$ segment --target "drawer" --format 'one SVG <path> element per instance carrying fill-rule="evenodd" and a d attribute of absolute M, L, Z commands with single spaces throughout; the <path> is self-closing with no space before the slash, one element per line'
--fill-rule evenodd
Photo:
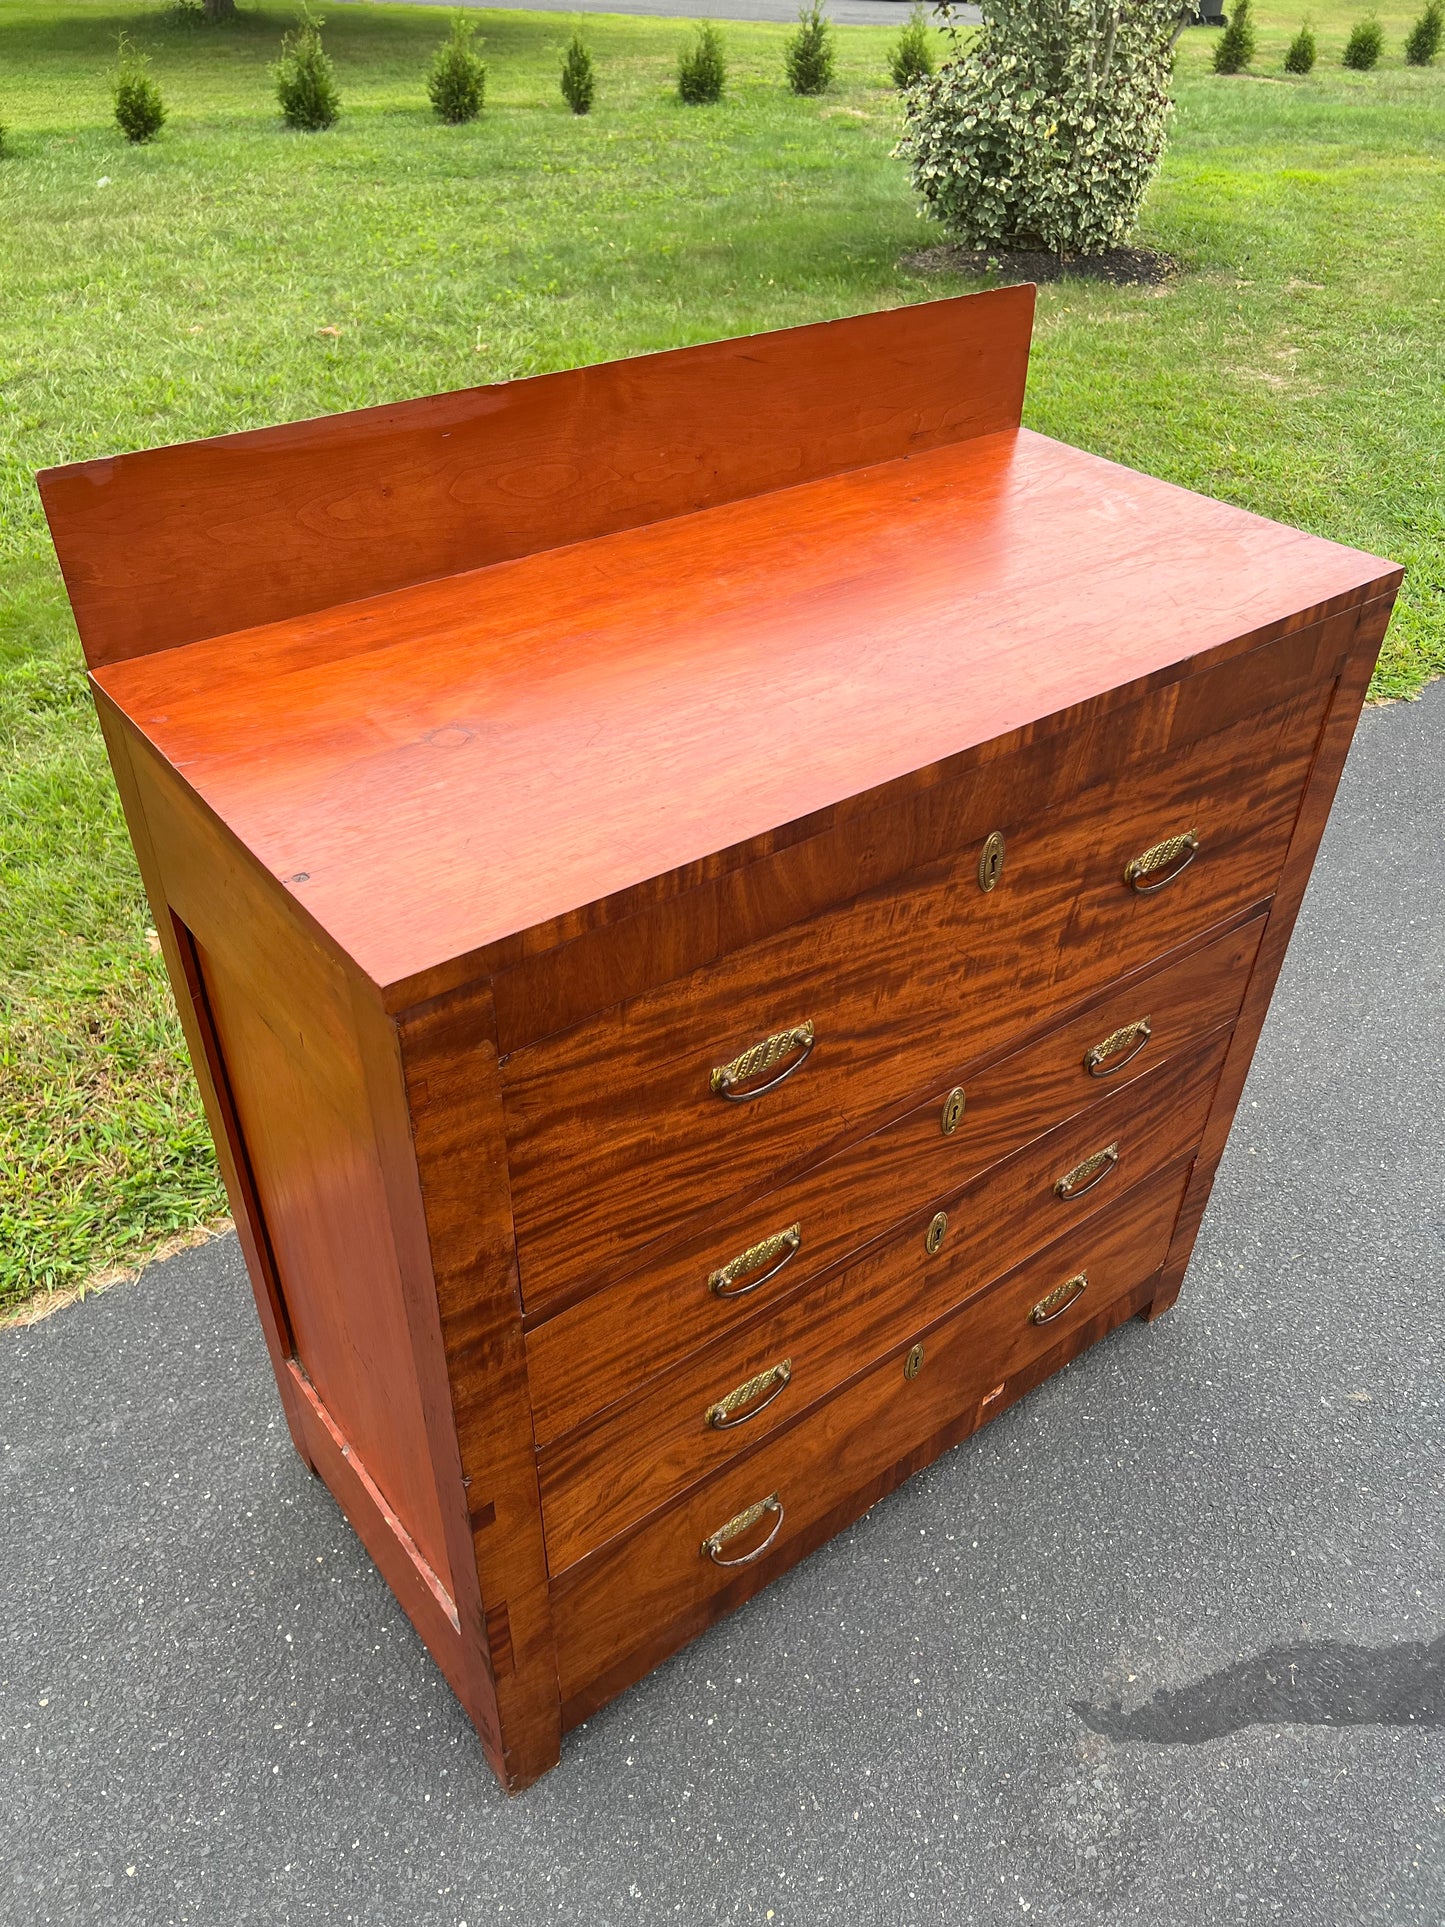
<path fill-rule="evenodd" d="M 530 1308 L 592 1276 L 617 1275 L 656 1239 L 677 1236 L 697 1214 L 813 1159 L 936 1089 L 941 1071 L 978 1053 L 980 1038 L 999 1044 L 1028 1035 L 1056 1011 L 1270 894 L 1286 848 L 1326 696 L 1321 689 L 1094 787 L 1067 812 L 1008 827 L 1005 865 L 995 889 L 979 888 L 979 849 L 750 949 L 515 1054 L 502 1069 L 521 1288 Z M 799 1066 L 753 1102 L 718 1094 L 713 1074 L 756 1044 L 809 1024 L 813 1040 L 760 1072 L 764 1082 Z M 1196 857 L 1178 873 L 1156 872 L 1144 893 L 1125 882 L 1126 864 L 1163 840 L 1195 829 L 1202 840 Z"/>
<path fill-rule="evenodd" d="M 944 1201 L 940 1213 L 906 1220 L 884 1246 L 758 1316 L 538 1456 L 549 1570 L 557 1574 L 828 1394 L 891 1348 L 899 1331 L 939 1317 L 1051 1240 L 1096 1204 L 1107 1214 L 1114 1197 L 1145 1175 L 1192 1154 L 1202 1131 L 1228 1037 L 1227 1031 L 1188 1058 L 1172 1060 L 1043 1137 Z M 650 1336 L 640 1328 L 634 1341 L 645 1354 Z M 1066 1197 L 1063 1180 L 1077 1173 Z"/>
<path fill-rule="evenodd" d="M 1183 1192 L 1185 1170 L 1181 1166 L 1137 1186 L 1117 1207 L 1094 1215 L 972 1302 L 931 1325 L 904 1317 L 889 1355 L 833 1397 L 740 1457 L 636 1532 L 552 1583 L 551 1596 L 565 1717 L 570 1723 L 616 1687 L 630 1655 L 641 1654 L 642 1665 L 732 1606 L 844 1523 L 901 1461 L 920 1465 L 1007 1401 L 1008 1381 L 1048 1354 L 1100 1332 L 1136 1306 L 1164 1258 Z M 750 1561 L 739 1568 L 716 1564 L 705 1543 L 749 1509 L 773 1501 L 749 1532 L 724 1541 L 715 1556 Z M 1081 1274 L 1088 1282 L 1042 1325 L 1032 1323 L 1032 1310 Z M 914 1343 L 923 1345 L 922 1367 L 910 1379 L 904 1364 Z"/>
<path fill-rule="evenodd" d="M 1023 1049 L 974 1068 L 964 1065 L 926 1103 L 790 1181 L 713 1219 L 705 1233 L 672 1245 L 532 1328 L 527 1343 L 535 1438 L 544 1446 L 684 1357 L 807 1285 L 822 1269 L 845 1259 L 895 1225 L 904 1213 L 924 1208 L 1040 1135 L 1235 1019 L 1265 923 L 1260 917 L 1172 963 L 1123 983 Z M 953 1087 L 965 1092 L 963 1115 L 945 1136 L 942 1113 Z M 1090 1054 L 1116 1038 L 1115 1047 L 1091 1065 Z M 760 1255 L 740 1270 L 738 1259 L 751 1251 Z M 724 1293 L 710 1289 L 718 1274 Z"/>

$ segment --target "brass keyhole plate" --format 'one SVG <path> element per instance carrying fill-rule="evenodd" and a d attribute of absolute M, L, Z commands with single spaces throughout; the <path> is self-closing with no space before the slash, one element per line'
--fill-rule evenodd
<path fill-rule="evenodd" d="M 941 1116 L 941 1130 L 943 1135 L 949 1136 L 954 1133 L 964 1113 L 966 1100 L 964 1088 L 956 1086 L 948 1095 L 944 1103 Z"/>
<path fill-rule="evenodd" d="M 914 1344 L 908 1353 L 903 1366 L 905 1379 L 910 1381 L 916 1378 L 921 1368 L 924 1358 L 924 1345 L 920 1342 Z"/>
<path fill-rule="evenodd" d="M 981 890 L 988 892 L 993 890 L 1000 878 L 1004 864 L 1005 854 L 1005 840 L 1001 832 L 995 830 L 986 838 L 981 851 L 978 864 L 978 880 Z"/>
<path fill-rule="evenodd" d="M 935 1255 L 941 1247 L 948 1228 L 948 1218 L 946 1213 L 940 1211 L 934 1217 L 928 1227 L 925 1237 L 925 1248 L 929 1256 Z"/>

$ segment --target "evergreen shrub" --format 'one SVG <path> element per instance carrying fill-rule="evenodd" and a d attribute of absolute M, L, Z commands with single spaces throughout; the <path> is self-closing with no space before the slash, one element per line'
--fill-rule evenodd
<path fill-rule="evenodd" d="M 1408 64 L 1422 66 L 1431 64 L 1439 50 L 1445 31 L 1445 9 L 1440 0 L 1431 0 L 1424 12 L 1414 24 L 1405 43 L 1405 59 Z"/>
<path fill-rule="evenodd" d="M 1237 0 L 1214 52 L 1213 69 L 1216 74 L 1231 75 L 1245 71 L 1254 57 L 1256 42 L 1249 0 Z"/>
<path fill-rule="evenodd" d="M 1285 71 L 1298 75 L 1308 74 L 1316 63 L 1317 55 L 1316 41 L 1309 22 L 1304 22 L 1289 47 L 1284 58 Z"/>
<path fill-rule="evenodd" d="M 726 62 L 721 34 L 710 20 L 699 25 L 692 43 L 684 48 L 680 57 L 678 73 L 678 93 L 683 102 L 689 104 L 712 104 L 721 99 L 726 83 Z"/>
<path fill-rule="evenodd" d="M 1379 21 L 1373 16 L 1368 16 L 1353 26 L 1343 54 L 1343 65 L 1357 71 L 1368 71 L 1376 66 L 1383 48 L 1383 32 Z"/>
<path fill-rule="evenodd" d="M 907 21 L 890 55 L 890 74 L 895 88 L 902 90 L 920 79 L 932 76 L 936 69 L 933 41 L 921 0 L 916 0 Z"/>
<path fill-rule="evenodd" d="M 273 69 L 278 99 L 286 125 L 302 131 L 322 131 L 333 125 L 340 115 L 340 101 L 331 61 L 324 49 L 321 38 L 322 19 L 303 5 L 295 29 L 283 38 L 281 57 Z"/>
<path fill-rule="evenodd" d="M 578 33 L 574 33 L 565 53 L 561 76 L 561 90 L 564 98 L 574 114 L 583 115 L 591 110 L 595 93 L 595 78 L 590 52 Z"/>
<path fill-rule="evenodd" d="M 166 119 L 166 110 L 158 87 L 150 75 L 148 58 L 135 49 L 123 31 L 119 37 L 117 65 L 112 84 L 115 120 L 128 141 L 134 144 L 147 143 L 155 137 Z"/>
<path fill-rule="evenodd" d="M 427 81 L 428 98 L 438 118 L 450 124 L 463 124 L 476 118 L 483 106 L 487 67 L 473 46 L 475 25 L 459 12 L 454 18 L 450 32 L 437 50 Z"/>
<path fill-rule="evenodd" d="M 1099 253 L 1119 243 L 1131 228 L 1163 151 L 1174 40 L 1183 27 L 1177 0 L 983 0 L 984 25 L 967 40 L 951 25 L 946 29 L 953 48 L 936 75 L 915 81 L 904 96 L 904 132 L 896 152 L 907 161 L 923 205 L 966 247 L 1040 247 L 1056 253 Z"/>
<path fill-rule="evenodd" d="M 785 68 L 790 89 L 798 96 L 815 96 L 824 93 L 832 82 L 835 58 L 830 24 L 822 10 L 822 0 L 806 0 L 800 9 L 798 26 L 785 51 Z"/>

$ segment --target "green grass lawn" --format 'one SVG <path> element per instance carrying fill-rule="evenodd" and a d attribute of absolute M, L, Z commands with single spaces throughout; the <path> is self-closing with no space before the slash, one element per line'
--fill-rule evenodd
<path fill-rule="evenodd" d="M 898 111 L 885 79 L 888 30 L 840 29 L 840 80 L 823 100 L 793 99 L 780 80 L 785 26 L 727 27 L 733 84 L 720 108 L 684 109 L 669 94 L 680 24 L 618 17 L 586 20 L 600 79 L 595 113 L 575 120 L 560 101 L 556 77 L 569 19 L 483 11 L 489 102 L 478 124 L 447 129 L 428 114 L 421 79 L 446 16 L 422 8 L 334 5 L 326 27 L 346 105 L 339 128 L 318 137 L 285 133 L 274 114 L 268 73 L 288 11 L 249 7 L 232 28 L 184 28 L 157 9 L 87 0 L 0 0 L 0 110 L 11 152 L 0 164 L 0 1022 L 0 1308 L 77 1281 L 225 1208 L 87 697 L 67 608 L 30 477 L 45 464 L 924 298 L 965 285 L 902 271 L 900 255 L 946 237 L 917 218 L 902 166 L 890 158 Z M 1323 64 L 1303 82 L 1280 73 L 1299 9 L 1264 6 L 1256 75 L 1224 80 L 1207 73 L 1214 36 L 1193 30 L 1181 42 L 1173 141 L 1140 237 L 1180 256 L 1189 272 L 1163 291 L 1068 284 L 1043 290 L 1027 415 L 1033 426 L 1120 460 L 1407 563 L 1410 573 L 1375 693 L 1406 696 L 1445 667 L 1445 305 L 1445 68 L 1407 70 L 1400 51 L 1411 13 L 1386 11 L 1387 59 L 1374 75 L 1347 74 L 1338 59 L 1360 4 L 1312 4 Z M 110 122 L 107 71 L 120 27 L 150 53 L 172 117 L 154 147 L 128 148 Z"/>

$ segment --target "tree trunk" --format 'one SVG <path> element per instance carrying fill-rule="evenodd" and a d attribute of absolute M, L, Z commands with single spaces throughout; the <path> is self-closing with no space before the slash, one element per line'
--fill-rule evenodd
<path fill-rule="evenodd" d="M 235 0 L 205 0 L 205 10 L 208 20 L 217 21 L 233 19 L 236 13 Z"/>

